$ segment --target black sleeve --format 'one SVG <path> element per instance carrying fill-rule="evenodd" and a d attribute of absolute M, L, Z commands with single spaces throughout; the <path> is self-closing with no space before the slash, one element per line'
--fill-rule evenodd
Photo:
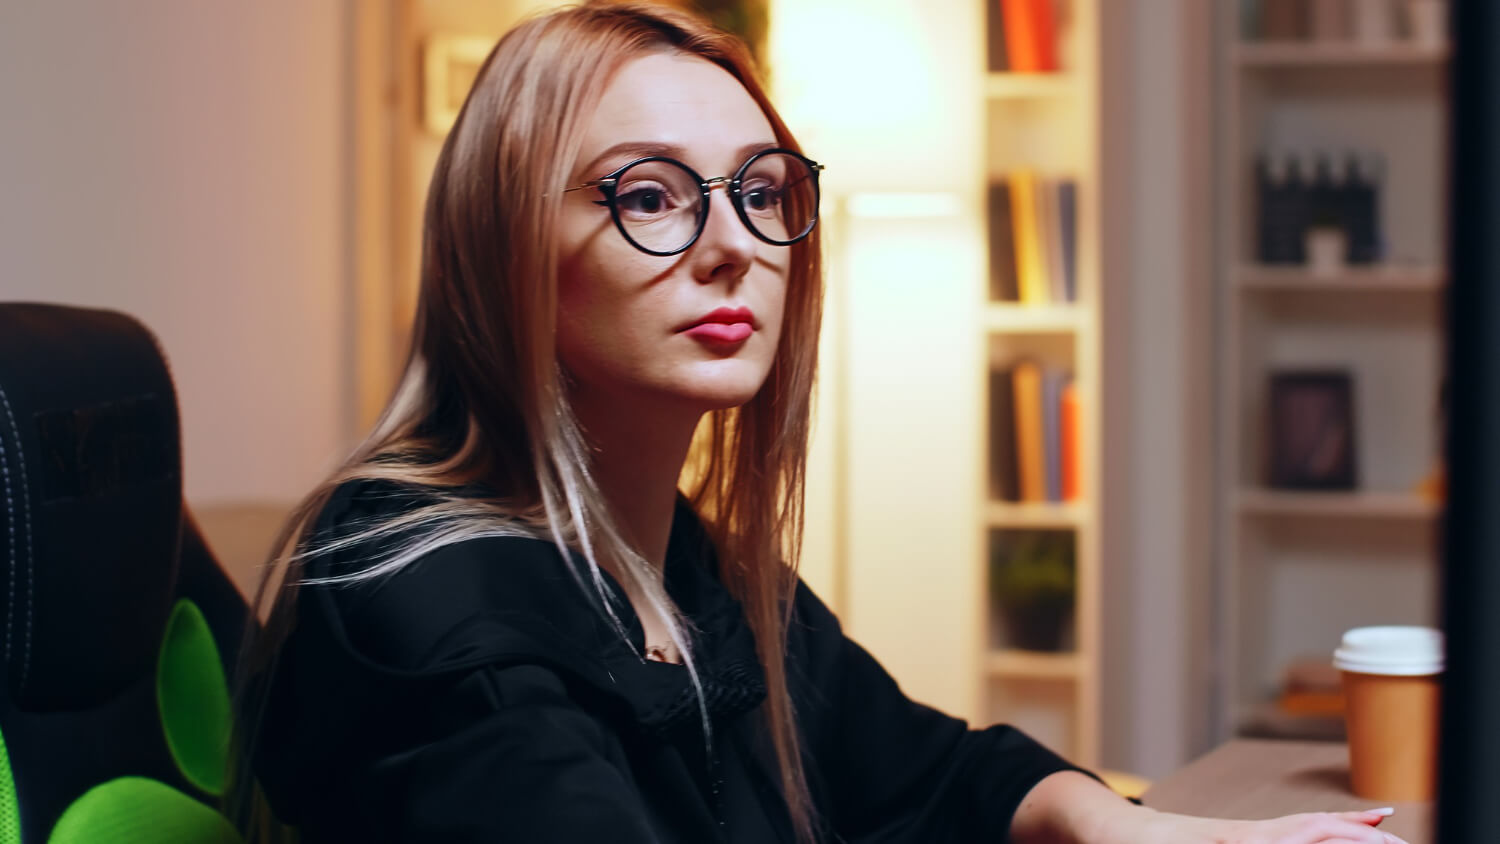
<path fill-rule="evenodd" d="M 815 792 L 821 792 L 826 823 L 849 842 L 878 841 L 887 844 L 926 844 L 1005 841 L 1015 812 L 1026 794 L 1047 775 L 1066 770 L 1080 770 L 1012 726 L 1000 725 L 972 732 L 964 722 L 909 699 L 873 657 L 843 634 L 835 616 L 803 585 L 799 584 L 791 636 L 789 671 L 811 759 L 810 776 Z"/>

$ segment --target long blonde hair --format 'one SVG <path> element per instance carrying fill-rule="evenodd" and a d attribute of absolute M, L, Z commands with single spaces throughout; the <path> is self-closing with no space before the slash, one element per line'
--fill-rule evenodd
<path fill-rule="evenodd" d="M 533 245 L 555 243 L 562 188 L 578 157 L 585 127 L 613 73 L 632 58 L 672 50 L 708 60 L 732 74 L 762 109 L 781 147 L 800 149 L 767 97 L 743 43 L 678 10 L 633 3 L 593 3 L 533 18 L 505 35 L 484 63 L 436 163 L 426 205 L 419 298 L 409 358 L 392 398 L 371 432 L 345 463 L 300 503 L 280 533 L 274 557 L 254 600 L 260 613 L 273 595 L 265 629 L 245 667 L 246 676 L 267 671 L 292 622 L 303 559 L 330 549 L 308 547 L 312 526 L 337 486 L 354 479 L 387 480 L 430 488 L 437 502 L 340 542 L 416 533 L 353 578 L 383 577 L 437 547 L 481 535 L 521 533 L 551 537 L 581 587 L 595 591 L 621 636 L 625 634 L 599 571 L 601 558 L 665 619 L 701 697 L 697 665 L 683 619 L 649 564 L 624 539 L 588 470 L 589 451 L 569 404 L 555 349 L 557 274 L 555 253 Z M 742 407 L 712 412 L 698 428 L 686 493 L 714 540 L 724 585 L 743 605 L 766 674 L 768 695 L 763 711 L 776 753 L 783 788 L 800 841 L 814 840 L 813 810 L 804 775 L 784 656 L 802 532 L 807 438 L 822 305 L 821 246 L 816 232 L 792 246 L 782 333 L 770 372 L 758 393 Z M 460 490 L 480 482 L 497 496 L 480 500 Z M 256 713 L 250 703 L 244 742 L 254 742 Z"/>

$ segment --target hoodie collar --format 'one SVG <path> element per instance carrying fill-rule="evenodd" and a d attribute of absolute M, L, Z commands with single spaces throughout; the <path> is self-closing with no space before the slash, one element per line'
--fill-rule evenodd
<path fill-rule="evenodd" d="M 688 631 L 702 695 L 702 704 L 712 722 L 721 723 L 755 709 L 766 697 L 764 672 L 758 658 L 753 633 L 746 620 L 742 606 L 719 580 L 717 555 L 703 525 L 686 500 L 679 495 L 664 565 L 664 588 L 691 624 Z M 626 701 L 643 731 L 665 738 L 680 738 L 684 732 L 701 733 L 699 698 L 687 666 L 644 660 L 644 633 L 636 613 L 628 610 L 621 620 L 626 622 L 627 641 L 612 632 L 600 658 L 613 693 Z M 606 581 L 621 599 L 618 605 L 629 608 L 616 581 Z"/>

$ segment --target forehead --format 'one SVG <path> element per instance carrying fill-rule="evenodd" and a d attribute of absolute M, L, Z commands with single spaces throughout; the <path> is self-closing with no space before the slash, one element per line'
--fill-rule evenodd
<path fill-rule="evenodd" d="M 659 144 L 681 146 L 686 163 L 708 175 L 727 172 L 739 164 L 738 152 L 751 143 L 775 143 L 776 137 L 767 118 L 739 81 L 724 69 L 704 59 L 679 53 L 660 53 L 631 59 L 613 76 L 586 130 L 579 160 L 585 167 L 611 148 L 624 143 Z M 635 156 L 627 152 L 598 162 L 620 164 Z"/>

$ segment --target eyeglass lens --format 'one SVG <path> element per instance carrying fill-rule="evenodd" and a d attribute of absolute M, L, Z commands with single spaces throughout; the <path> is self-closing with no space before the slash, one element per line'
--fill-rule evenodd
<path fill-rule="evenodd" d="M 650 160 L 634 164 L 619 175 L 615 190 L 615 205 L 621 230 L 638 246 L 652 252 L 675 252 L 687 246 L 698 233 L 706 212 L 701 185 L 688 169 L 672 161 Z M 738 203 L 744 221 L 764 240 L 779 244 L 794 242 L 807 234 L 815 221 L 817 198 L 816 181 L 811 167 L 799 157 L 772 152 L 756 158 L 741 176 Z"/>

